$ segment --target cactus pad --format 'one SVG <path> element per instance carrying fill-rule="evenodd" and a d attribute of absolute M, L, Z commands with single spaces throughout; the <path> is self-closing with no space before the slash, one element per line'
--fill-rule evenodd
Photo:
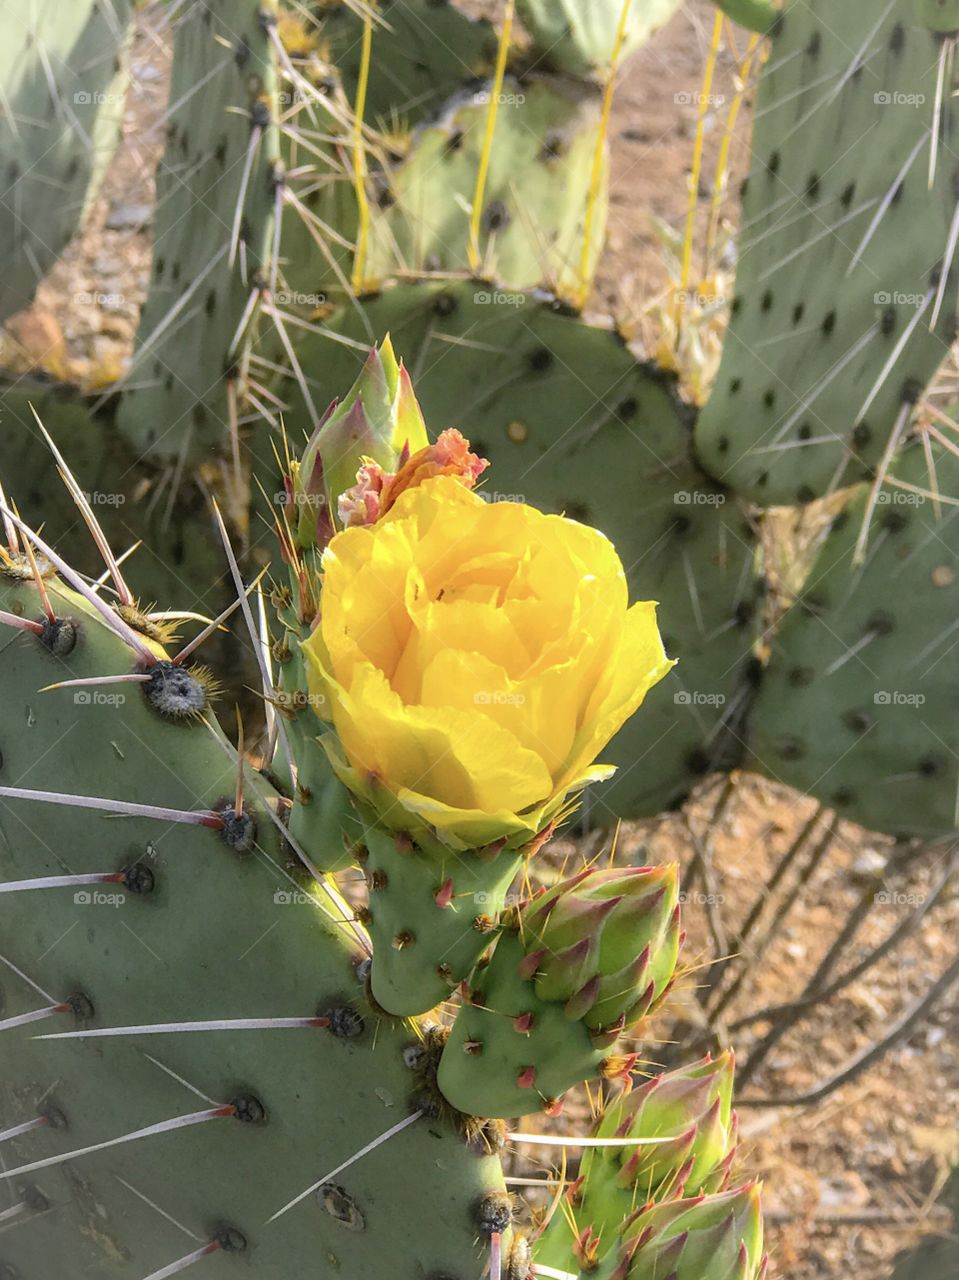
<path fill-rule="evenodd" d="M 427 1101 L 411 1097 L 419 1084 L 405 1062 L 411 1029 L 382 1018 L 369 1004 L 355 966 L 362 953 L 319 885 L 304 877 L 268 812 L 280 799 L 249 769 L 242 817 L 231 806 L 237 765 L 218 732 L 200 720 L 176 725 L 157 715 L 137 683 L 37 691 L 57 679 L 129 673 L 135 657 L 81 597 L 47 579 L 54 610 L 74 623 L 74 647 L 59 657 L 38 636 L 5 627 L 0 692 L 4 709 L 2 784 L 219 816 L 220 828 L 156 816 L 121 816 L 4 793 L 0 801 L 0 882 L 108 872 L 113 881 L 79 887 L 41 887 L 0 895 L 3 1079 L 0 1095 L 4 1130 L 41 1119 L 40 1125 L 5 1141 L 2 1213 L 17 1220 L 0 1245 L 4 1275 L 79 1275 L 96 1280 L 139 1280 L 204 1247 L 244 1258 L 213 1258 L 200 1274 L 311 1275 L 318 1265 L 348 1280 L 375 1280 L 390 1257 L 395 1275 L 478 1276 L 484 1241 L 477 1227 L 485 1203 L 504 1194 L 498 1158 L 472 1150 Z M 28 618 L 43 615 L 32 583 L 0 579 L 0 609 Z M 163 1034 L 43 1041 L 40 1034 L 173 1023 Z M 320 1021 L 296 1027 L 190 1029 L 195 1021 L 280 1018 Z M 191 1126 L 85 1151 L 179 1116 L 202 1116 Z M 396 1135 L 345 1169 L 338 1166 L 394 1126 Z M 276 1223 L 267 1219 L 315 1183 L 315 1189 Z M 17 1025 L 19 1017 L 54 1006 L 61 1012 Z M 404 1120 L 424 1105 L 429 1113 L 403 1127 Z"/>
<path fill-rule="evenodd" d="M 30 1 L 3 14 L 0 80 L 3 86 L 1 165 L 5 194 L 0 204 L 0 257 L 5 265 L 0 297 L 0 321 L 29 304 L 37 284 L 77 231 L 102 178 L 119 136 L 127 78 L 125 54 L 133 8 L 131 0 L 76 0 L 68 6 Z"/>
<path fill-rule="evenodd" d="M 956 687 L 954 655 L 957 574 L 959 570 L 959 510 L 925 496 L 934 488 L 948 497 L 959 492 L 959 464 L 953 453 L 934 444 L 932 480 L 923 449 L 916 443 L 892 469 L 892 482 L 879 493 L 864 564 L 856 566 L 854 553 L 868 503 L 863 492 L 836 518 L 809 576 L 808 585 L 780 628 L 756 706 L 751 745 L 755 765 L 768 775 L 809 792 L 847 817 L 875 830 L 934 840 L 956 831 L 957 755 Z"/>
<path fill-rule="evenodd" d="M 758 94 L 751 166 L 745 185 L 735 299 L 716 386 L 696 428 L 699 458 L 711 475 L 756 502 L 772 505 L 804 502 L 869 475 L 946 354 L 955 330 L 957 166 L 951 143 L 959 116 L 949 85 L 938 85 L 942 38 L 915 22 L 915 0 L 902 0 L 880 7 L 789 0 L 781 12 Z"/>
<path fill-rule="evenodd" d="M 550 67 L 577 75 L 603 69 L 611 61 L 623 9 L 623 0 L 590 0 L 589 4 L 577 0 L 518 0 L 517 9 L 532 37 L 534 50 Z M 679 6 L 682 0 L 632 0 L 625 28 L 623 52 L 626 56 L 645 42 L 653 32 L 668 21 Z"/>
<path fill-rule="evenodd" d="M 366 120 L 373 125 L 392 127 L 413 125 L 436 114 L 443 105 L 466 82 L 490 73 L 496 56 L 497 36 L 488 20 L 472 20 L 453 5 L 430 0 L 406 0 L 379 5 L 379 21 L 374 26 L 367 100 Z M 330 61 L 336 66 L 350 101 L 355 100 L 361 60 L 362 20 L 355 9 L 342 2 L 323 15 L 319 34 Z"/>
<path fill-rule="evenodd" d="M 134 359 L 118 422 L 138 452 L 158 457 L 203 456 L 211 446 L 226 450 L 228 438 L 227 378 L 232 371 L 231 345 L 269 249 L 275 197 L 274 183 L 277 142 L 273 127 L 275 72 L 264 8 L 260 0 L 190 2 L 177 20 L 166 146 L 159 170 L 151 289 L 141 319 Z"/>
<path fill-rule="evenodd" d="M 502 89 L 479 229 L 484 274 L 514 288 L 531 287 L 546 281 L 560 293 L 580 288 L 587 201 L 596 149 L 603 146 L 599 95 L 595 87 L 541 77 L 519 81 L 507 78 Z M 467 267 L 470 212 L 483 145 L 491 90 L 487 84 L 450 105 L 438 118 L 416 131 L 408 158 L 378 178 L 380 211 L 374 221 L 367 276 L 375 281 L 399 272 L 463 270 Z M 586 275 L 591 280 L 604 238 L 606 215 L 605 168 L 600 196 L 592 223 Z"/>

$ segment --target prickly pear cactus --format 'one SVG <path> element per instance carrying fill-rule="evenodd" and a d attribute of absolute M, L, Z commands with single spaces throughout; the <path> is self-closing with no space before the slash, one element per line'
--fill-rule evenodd
<path fill-rule="evenodd" d="M 948 500 L 959 491 L 959 465 L 952 451 L 930 441 L 932 468 L 920 443 L 915 442 L 894 466 L 873 507 L 866 488 L 835 519 L 809 575 L 808 584 L 788 614 L 775 639 L 768 669 L 764 673 L 751 731 L 752 754 L 760 771 L 815 795 L 844 815 L 875 830 L 933 840 L 956 831 L 957 728 L 953 709 L 957 689 L 950 649 L 954 639 L 959 565 L 959 512 Z M 863 525 L 869 519 L 868 542 L 863 537 Z"/>
<path fill-rule="evenodd" d="M 244 316 L 254 287 L 265 283 L 262 273 L 269 258 L 280 171 L 276 113 L 276 73 L 272 40 L 273 6 L 257 0 L 190 0 L 177 18 L 166 145 L 158 176 L 152 279 L 119 417 L 120 429 L 139 452 L 156 458 L 203 457 L 212 449 L 228 452 L 231 426 L 228 383 L 237 376 Z"/>
<path fill-rule="evenodd" d="M 0 51 L 0 82 L 3 86 L 3 124 L 0 158 L 5 194 L 0 206 L 0 256 L 5 264 L 0 295 L 0 321 L 29 304 L 40 280 L 82 224 L 119 137 L 128 74 L 125 62 L 133 8 L 131 0 L 79 0 L 65 7 L 45 0 L 28 0 L 4 13 Z"/>
<path fill-rule="evenodd" d="M 626 1220 L 648 1201 L 717 1193 L 727 1188 L 736 1154 L 738 1123 L 732 1107 L 733 1057 L 729 1050 L 714 1061 L 710 1059 L 654 1077 L 611 1100 L 595 1128 L 595 1138 L 607 1141 L 633 1140 L 634 1145 L 602 1146 L 586 1150 L 581 1161 L 579 1175 L 566 1193 L 570 1211 L 554 1214 L 541 1240 L 537 1255 L 539 1262 L 564 1270 L 574 1269 L 585 1230 L 601 1255 L 613 1248 Z"/>
<path fill-rule="evenodd" d="M 674 978 L 681 940 L 676 866 L 585 872 L 508 914 L 491 956 L 472 972 L 466 999 L 456 1018 L 440 1062 L 437 1079 L 442 1093 L 455 1107 L 462 1108 L 468 1099 L 485 1114 L 503 1117 L 552 1109 L 572 1083 L 595 1076 L 628 1077 L 636 1058 L 608 1052 L 620 1036 L 651 1015 L 661 1003 Z"/>
<path fill-rule="evenodd" d="M 287 581 L 278 573 L 272 593 L 280 635 L 257 626 L 218 510 L 215 515 L 270 709 L 260 769 L 232 750 L 212 716 L 219 682 L 196 654 L 224 617 L 172 653 L 169 627 L 125 597 L 118 565 L 54 442 L 47 443 L 105 561 L 115 598 L 82 576 L 4 500 L 0 554 L 0 686 L 5 714 L 0 737 L 0 1031 L 6 1050 L 0 1092 L 4 1231 L 0 1265 L 11 1275 L 84 1273 L 94 1280 L 164 1280 L 200 1264 L 226 1272 L 239 1254 L 251 1276 L 312 1274 L 317 1264 L 357 1280 L 392 1272 L 413 1277 L 529 1276 L 536 1247 L 514 1228 L 498 1153 L 514 1135 L 494 1118 L 560 1111 L 563 1091 L 585 1079 L 621 1079 L 627 1091 L 638 1055 L 618 1042 L 639 1034 L 672 987 L 681 939 L 676 867 L 588 870 L 531 897 L 530 864 L 589 782 L 609 772 L 595 757 L 669 669 L 651 601 L 631 602 L 618 553 L 600 533 L 516 501 L 491 508 L 473 491 L 486 466 L 455 429 L 430 442 L 407 375 L 387 343 L 369 354 L 354 388 L 315 431 L 300 459 L 288 453 L 278 534 Z M 730 1123 L 721 1089 L 701 1101 L 697 1135 L 669 1134 L 667 1158 L 690 1157 L 644 1210 L 650 1229 L 625 1221 L 615 1257 L 644 1280 L 667 1259 L 697 1265 L 710 1247 L 741 1261 L 736 1280 L 755 1280 L 761 1236 L 755 1194 L 679 1201 L 691 1180 L 704 1187 L 721 1172 Z M 340 864 L 345 848 L 366 873 L 367 900 L 350 907 L 326 869 Z M 481 916 L 471 880 L 496 874 Z M 336 779 L 311 767 L 324 754 Z M 403 1017 L 437 1006 L 431 1022 Z M 522 867 L 514 898 L 502 892 Z"/>
<path fill-rule="evenodd" d="M 614 332 L 589 326 L 548 300 L 470 282 L 397 287 L 364 304 L 361 314 L 349 307 L 326 321 L 331 331 L 361 343 L 365 329 L 389 333 L 412 373 L 429 423 L 458 426 L 493 465 L 478 490 L 491 502 L 517 498 L 598 526 L 620 547 L 633 590 L 657 598 L 668 651 L 680 661 L 668 678 L 648 695 L 641 718 L 627 724 L 611 748 L 610 758 L 621 767 L 612 780 L 592 789 L 587 800 L 590 818 L 602 826 L 620 816 L 654 814 L 680 800 L 703 774 L 738 759 L 741 722 L 752 695 L 755 668 L 752 647 L 763 595 L 754 529 L 732 496 L 704 477 L 689 457 L 686 417 L 668 380 L 634 358 Z M 357 375 L 362 353 L 323 337 L 310 337 L 301 348 L 303 365 L 327 398 Z M 295 397 L 295 384 L 283 383 L 280 394 Z"/>
<path fill-rule="evenodd" d="M 592 278 L 605 236 L 607 176 L 599 94 L 595 87 L 553 77 L 507 78 L 501 90 L 480 224 L 480 246 L 484 275 L 517 289 L 546 283 L 557 292 L 575 292 Z M 375 177 L 379 210 L 373 221 L 367 278 L 374 282 L 399 273 L 464 271 L 468 264 L 469 221 L 493 89 L 489 83 L 454 99 L 439 116 L 416 131 L 408 157 Z M 598 197 L 590 224 L 590 243 L 584 254 L 588 197 L 597 149 L 603 157 Z"/>
<path fill-rule="evenodd" d="M 182 476 L 174 491 L 165 487 L 162 476 L 147 466 L 118 437 L 114 400 L 95 410 L 95 400 L 71 388 L 23 376 L 10 384 L 0 378 L 0 418 L 6 457 L 17 459 L 16 478 L 19 498 L 52 540 L 69 547 L 74 566 L 95 579 L 105 568 L 93 541 L 79 535 L 82 526 L 77 507 L 56 475 L 49 448 L 36 422 L 39 417 L 68 460 L 77 483 L 118 554 L 131 550 L 143 540 L 123 566 L 123 573 L 134 595 L 147 606 L 176 599 L 185 610 L 215 617 L 233 601 L 222 575 L 222 559 L 210 537 L 193 536 L 192 530 L 213 526 L 204 494 L 191 476 Z M 221 661 L 238 667 L 242 656 L 227 633 L 220 633 L 210 645 Z"/>
<path fill-rule="evenodd" d="M 945 356 L 955 331 L 957 168 L 951 144 L 958 123 L 940 27 L 914 0 L 902 0 L 880 7 L 788 0 L 777 22 L 757 101 L 752 159 L 744 190 L 735 295 L 717 383 L 696 427 L 699 460 L 715 478 L 762 505 L 801 503 L 870 475 Z"/>
<path fill-rule="evenodd" d="M 531 35 L 535 52 L 548 64 L 561 71 L 579 75 L 604 68 L 611 62 L 624 5 L 623 0 L 592 0 L 587 5 L 576 0 L 518 0 L 517 9 Z M 636 49 L 673 15 L 682 0 L 631 0 L 624 30 L 623 56 Z"/>
<path fill-rule="evenodd" d="M 4 713 L 0 807 L 0 892 L 3 1169 L 0 1215 L 17 1227 L 3 1234 L 0 1259 L 12 1274 L 142 1278 L 204 1249 L 244 1255 L 203 1264 L 210 1276 L 239 1263 L 253 1276 L 314 1275 L 318 1264 L 350 1279 L 381 1277 L 386 1257 L 399 1275 L 479 1275 L 485 1200 L 504 1193 L 497 1156 L 438 1116 L 403 1057 L 421 1034 L 413 1025 L 385 1019 L 366 997 L 360 971 L 364 957 L 343 902 L 305 876 L 276 822 L 286 802 L 249 768 L 243 770 L 243 810 L 236 810 L 237 762 L 205 709 L 209 679 L 187 665 L 173 668 L 149 640 L 136 654 L 80 596 L 49 576 L 45 585 L 59 625 L 39 635 L 5 626 L 0 691 Z M 0 577 L 0 609 L 27 621 L 45 616 L 32 582 Z M 134 670 L 152 673 L 151 680 L 38 691 L 56 681 L 128 675 Z M 396 1135 L 342 1172 L 340 1166 L 394 1126 Z M 312 1186 L 310 1193 L 277 1222 L 270 1217 Z M 41 1039 L 60 1032 L 90 1033 L 91 1038 Z"/>
<path fill-rule="evenodd" d="M 495 63 L 498 40 L 491 23 L 484 19 L 472 19 L 454 5 L 430 0 L 407 0 L 380 5 L 374 31 L 366 101 L 368 121 L 377 128 L 403 129 L 435 116 L 468 82 L 490 75 Z M 361 69 L 363 20 L 359 9 L 338 0 L 331 6 L 318 8 L 316 37 L 330 62 L 336 67 L 350 102 L 355 100 Z"/>

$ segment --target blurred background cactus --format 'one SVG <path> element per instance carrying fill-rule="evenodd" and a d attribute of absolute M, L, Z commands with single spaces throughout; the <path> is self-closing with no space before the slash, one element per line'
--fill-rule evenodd
<path fill-rule="evenodd" d="M 214 619 L 235 600 L 208 505 L 216 496 L 248 583 L 264 568 L 285 581 L 271 531 L 291 502 L 285 442 L 296 456 L 386 334 L 410 371 L 430 431 L 456 426 L 493 465 L 480 488 L 493 501 L 519 499 L 600 527 L 620 549 L 633 598 L 657 598 L 667 650 L 681 661 L 612 745 L 619 773 L 584 796 L 574 859 L 613 843 L 623 864 L 681 860 L 686 919 L 703 970 L 666 1003 L 684 1058 L 736 1045 L 757 1138 L 781 1115 L 779 1141 L 802 1153 L 801 1108 L 884 1081 L 882 1055 L 923 1054 L 956 1090 L 949 1040 L 959 744 L 956 728 L 955 327 L 959 217 L 956 205 L 955 6 L 908 0 L 836 7 L 819 0 L 744 3 L 530 0 L 492 4 L 223 2 L 73 4 L 68 22 L 50 0 L 32 0 L 13 18 L 0 69 L 4 184 L 0 236 L 8 266 L 1 291 L 5 482 L 35 526 L 90 579 L 104 572 L 94 547 L 76 539 L 77 507 L 59 484 L 34 409 L 76 474 L 118 555 L 139 546 L 123 571 L 143 605 Z M 832 1199 L 876 1234 L 880 1257 L 840 1222 L 860 1274 L 888 1275 L 903 1216 L 899 1192 L 842 1184 L 831 1155 L 819 1172 L 826 1190 L 782 1193 L 783 1269 L 802 1277 L 834 1272 L 790 1254 L 790 1227 L 816 1200 L 828 1233 Z M 277 718 L 243 690 L 262 681 L 244 629 L 224 626 L 206 649 L 265 757 Z M 357 835 L 342 797 L 322 769 L 306 788 L 321 804 L 291 810 L 293 839 L 313 850 L 319 831 L 339 831 L 322 865 L 348 877 Z M 932 1206 L 953 1153 L 930 1146 L 918 1100 L 893 1153 L 877 1138 L 876 1166 L 910 1165 L 909 1204 Z M 157 172 L 141 201 L 96 199 L 119 138 L 113 171 Z M 88 341 L 62 332 L 49 301 L 58 289 L 106 324 Z M 135 267 L 105 269 L 104 218 Z M 305 687 L 295 654 L 277 677 L 279 703 Z M 294 602 L 277 599 L 284 635 L 304 630 Z M 555 1209 L 542 1245 L 579 1218 Z M 289 743 L 300 751 L 303 720 L 290 717 Z M 665 1044 L 655 1066 L 681 1067 Z"/>

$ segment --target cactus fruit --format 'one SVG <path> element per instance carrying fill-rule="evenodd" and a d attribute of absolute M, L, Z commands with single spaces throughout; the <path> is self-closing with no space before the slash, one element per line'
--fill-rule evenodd
<path fill-rule="evenodd" d="M 737 503 L 688 460 L 689 436 L 684 413 L 669 381 L 631 355 L 616 334 L 564 313 L 552 300 L 494 289 L 485 284 L 446 282 L 394 287 L 356 308 L 345 308 L 326 320 L 331 331 L 359 343 L 365 331 L 388 332 L 416 375 L 417 391 L 428 422 L 459 427 L 492 466 L 476 490 L 491 502 L 517 498 L 598 526 L 620 548 L 634 594 L 657 597 L 668 651 L 680 664 L 646 699 L 642 716 L 626 725 L 607 753 L 619 772 L 587 793 L 588 813 L 597 824 L 657 813 L 681 800 L 706 772 L 738 762 L 742 722 L 753 692 L 755 664 L 751 651 L 763 595 L 754 529 Z M 354 348 L 311 334 L 299 348 L 303 367 L 327 399 L 357 376 L 362 358 Z M 282 396 L 296 399 L 296 385 L 287 381 L 277 388 Z M 476 388 L 464 401 L 462 386 Z"/>
<path fill-rule="evenodd" d="M 696 425 L 697 451 L 707 471 L 742 495 L 764 505 L 802 503 L 870 475 L 892 438 L 900 439 L 914 403 L 945 357 L 955 330 L 957 168 L 948 144 L 959 122 L 956 101 L 940 77 L 949 44 L 915 21 L 915 0 L 895 0 L 878 13 L 869 5 L 788 0 L 781 13 L 758 95 L 751 167 L 744 192 L 735 299 L 716 385 Z M 855 155 L 853 170 L 835 159 Z"/>
<path fill-rule="evenodd" d="M 563 72 L 580 75 L 604 69 L 611 62 L 624 7 L 623 0 L 592 0 L 587 4 L 574 0 L 518 0 L 517 9 L 532 38 L 534 52 L 539 60 Z M 672 17 L 682 0 L 630 0 L 624 31 L 623 56 L 635 50 Z"/>
<path fill-rule="evenodd" d="M 888 484 L 876 492 L 873 504 L 869 490 L 861 491 L 834 520 L 803 591 L 778 630 L 755 710 L 750 743 L 756 769 L 817 796 L 844 816 L 876 830 L 933 840 L 955 832 L 957 724 L 952 710 L 956 679 L 949 657 L 955 629 L 955 587 L 959 549 L 959 512 L 936 497 L 959 493 L 959 466 L 953 449 L 931 441 L 929 457 L 917 441 L 893 465 Z M 864 563 L 860 561 L 867 521 L 869 544 Z"/>
<path fill-rule="evenodd" d="M 651 1206 L 637 1214 L 625 1233 L 618 1257 L 611 1256 L 596 1272 L 597 1280 L 704 1280 L 762 1280 L 766 1273 L 759 1186 L 752 1184 L 713 1196 L 674 1200 Z"/>
<path fill-rule="evenodd" d="M 681 942 L 676 867 L 584 872 L 507 915 L 491 957 L 472 972 L 466 1002 L 459 1012 L 442 1055 L 437 1078 L 440 1090 L 453 1106 L 461 1109 L 467 1098 L 486 1115 L 503 1116 L 529 1113 L 554 1106 L 569 1086 L 598 1074 L 627 1074 L 632 1060 L 607 1055 L 619 1036 L 656 1010 L 673 980 Z"/>
<path fill-rule="evenodd" d="M 476 1218 L 489 1197 L 504 1197 L 499 1160 L 474 1150 L 450 1121 L 437 1115 L 410 1120 L 427 1102 L 410 1100 L 418 1082 L 404 1062 L 411 1029 L 382 1017 L 368 1002 L 354 965 L 363 957 L 343 903 L 301 875 L 277 821 L 286 804 L 250 767 L 243 770 L 243 814 L 234 805 L 238 763 L 212 723 L 164 720 L 141 682 L 36 691 L 56 680 L 128 677 L 138 657 L 83 598 L 48 576 L 45 587 L 57 617 L 71 621 L 75 644 L 68 653 L 28 631 L 5 640 L 0 685 L 4 713 L 0 853 L 3 887 L 29 879 L 29 891 L 0 893 L 4 1069 L 0 1095 L 5 1130 L 39 1118 L 46 1123 L 4 1141 L 3 1213 L 18 1223 L 3 1235 L 0 1260 L 12 1275 L 139 1279 L 202 1247 L 241 1251 L 252 1277 L 310 1275 L 322 1263 L 349 1280 L 377 1280 L 390 1257 L 401 1275 L 479 1275 L 483 1247 Z M 45 616 L 32 582 L 0 577 L 0 609 L 26 620 Z M 36 878 L 98 874 L 103 884 L 57 887 Z M 396 1127 L 389 1142 L 338 1172 L 364 1145 Z M 315 1190 L 278 1223 L 266 1219 L 315 1182 Z M 162 1123 L 186 1116 L 196 1123 L 164 1133 Z M 124 817 L 106 817 L 116 800 L 134 807 Z M 44 1005 L 60 1011 L 38 1022 L 25 1019 Z M 156 1124 L 161 1128 L 136 1140 L 116 1141 Z M 37 1039 L 61 1031 L 82 1033 L 75 1039 Z M 160 649 L 143 639 L 155 671 Z M 142 1033 L 113 1033 L 134 1024 Z"/>
<path fill-rule="evenodd" d="M 177 19 L 166 146 L 158 177 L 151 289 L 142 316 L 127 389 L 119 410 L 119 428 L 139 453 L 160 458 L 203 457 L 213 448 L 226 452 L 231 431 L 229 401 L 239 359 L 237 338 L 254 287 L 263 284 L 262 270 L 269 259 L 281 172 L 275 118 L 276 72 L 271 34 L 272 4 L 256 0 L 191 0 Z"/>
<path fill-rule="evenodd" d="M 31 303 L 36 286 L 83 221 L 113 153 L 120 131 L 128 75 L 126 56 L 133 11 L 132 0 L 77 0 L 68 6 L 33 2 L 17 6 L 3 16 L 4 41 L 0 50 L 0 83 L 3 87 L 3 125 L 0 158 L 6 194 L 0 205 L 0 258 L 5 264 L 0 295 L 0 321 Z"/>
<path fill-rule="evenodd" d="M 627 1218 L 647 1202 L 716 1193 L 726 1189 L 736 1151 L 737 1119 L 732 1107 L 733 1055 L 728 1051 L 715 1060 L 710 1059 L 657 1076 L 621 1094 L 608 1104 L 594 1132 L 597 1140 L 634 1139 L 637 1145 L 587 1148 L 578 1175 L 567 1194 L 572 1213 L 554 1213 L 537 1250 L 537 1261 L 568 1271 L 576 1265 L 576 1248 L 586 1227 L 600 1257 L 613 1248 Z"/>

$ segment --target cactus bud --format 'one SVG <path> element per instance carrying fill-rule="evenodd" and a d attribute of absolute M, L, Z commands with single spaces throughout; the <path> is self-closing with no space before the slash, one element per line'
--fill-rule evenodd
<path fill-rule="evenodd" d="M 638 1213 L 624 1234 L 614 1275 L 617 1280 L 693 1280 L 760 1280 L 764 1267 L 762 1215 L 759 1184 L 748 1184 L 736 1190 L 716 1195 L 670 1201 L 645 1208 Z"/>
<path fill-rule="evenodd" d="M 405 368 L 397 362 L 388 337 L 379 348 L 372 349 L 352 389 L 343 400 L 334 404 L 315 430 L 293 477 L 293 499 L 297 506 L 296 519 L 297 538 L 301 546 L 313 546 L 329 517 L 339 518 L 340 499 L 355 486 L 365 470 L 367 482 L 376 471 L 391 472 L 411 454 L 429 446 L 425 425 Z M 363 500 L 371 496 L 364 491 Z"/>
<path fill-rule="evenodd" d="M 535 986 L 541 1000 L 563 1002 L 570 1018 L 583 1021 L 590 1030 L 598 1033 L 621 1019 L 626 1027 L 652 1011 L 664 994 L 675 969 L 679 949 L 678 880 L 675 864 L 661 867 L 589 872 L 561 884 L 526 908 L 521 921 L 521 935 L 527 956 L 537 955 Z"/>

